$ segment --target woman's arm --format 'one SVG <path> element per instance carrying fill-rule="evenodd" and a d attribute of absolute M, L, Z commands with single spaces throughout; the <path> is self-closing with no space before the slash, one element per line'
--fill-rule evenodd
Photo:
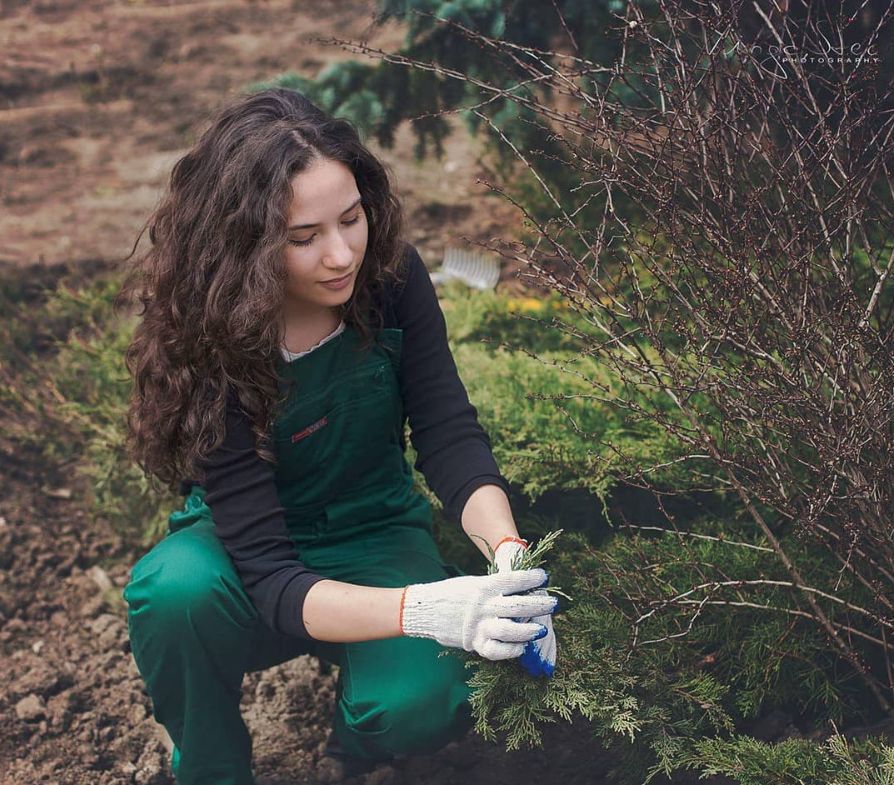
<path fill-rule="evenodd" d="M 421 472 L 430 488 L 441 501 L 448 517 L 458 521 L 482 553 L 489 558 L 488 543 L 492 549 L 505 536 L 518 537 L 508 498 L 509 484 L 500 471 L 493 456 L 489 437 L 477 419 L 477 413 L 460 378 L 449 346 L 445 319 L 427 269 L 414 246 L 408 244 L 406 282 L 391 298 L 393 302 L 393 323 L 403 330 L 403 353 L 401 361 L 401 389 L 411 429 L 411 440 L 417 453 L 415 468 Z"/>
<path fill-rule="evenodd" d="M 400 366 L 401 391 L 410 427 L 410 438 L 417 454 L 414 466 L 424 477 L 427 484 L 442 503 L 447 517 L 465 523 L 467 515 L 473 529 L 511 524 L 512 519 L 508 509 L 509 484 L 499 470 L 492 453 L 489 437 L 477 419 L 477 409 L 472 405 L 459 375 L 449 346 L 445 319 L 427 268 L 414 246 L 406 244 L 406 282 L 391 293 L 385 302 L 389 323 L 403 330 L 403 349 Z M 500 503 L 494 488 L 484 492 L 466 513 L 471 496 L 487 484 L 502 489 L 506 502 Z M 499 519 L 487 525 L 483 517 L 496 512 Z"/>
<path fill-rule="evenodd" d="M 401 630 L 399 625 L 401 596 L 404 588 L 374 587 L 357 585 L 326 578 L 314 584 L 305 596 L 303 611 L 304 624 L 310 636 L 317 640 L 335 642 L 354 642 L 401 636 Z"/>
<path fill-rule="evenodd" d="M 399 614 L 402 588 L 379 588 L 360 586 L 325 579 L 313 585 L 307 594 L 304 603 L 304 624 L 314 638 L 330 641 L 359 641 L 400 635 Z M 512 515 L 508 497 L 501 486 L 492 483 L 476 486 L 462 510 L 462 527 L 486 558 L 490 557 L 487 547 L 478 537 L 483 537 L 494 551 L 505 536 L 519 537 Z"/>
<path fill-rule="evenodd" d="M 467 501 L 462 513 L 462 527 L 486 558 L 491 558 L 485 543 L 479 538 L 484 538 L 492 550 L 496 550 L 498 543 L 507 536 L 520 537 L 513 518 L 508 498 L 502 487 L 486 483 L 476 488 Z"/>

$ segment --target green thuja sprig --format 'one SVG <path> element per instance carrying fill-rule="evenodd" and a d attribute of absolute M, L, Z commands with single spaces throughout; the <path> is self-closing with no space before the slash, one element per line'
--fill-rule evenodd
<path fill-rule="evenodd" d="M 544 564 L 546 555 L 555 545 L 557 539 L 564 529 L 557 529 L 546 534 L 534 545 L 519 551 L 513 555 L 510 564 L 512 570 L 524 570 L 539 567 Z M 498 571 L 495 562 L 495 552 L 486 539 L 477 535 L 470 535 L 483 541 L 488 551 L 488 558 L 487 573 L 492 574 Z M 546 592 L 560 595 L 571 601 L 570 596 L 557 587 L 548 586 L 541 589 Z"/>
<path fill-rule="evenodd" d="M 525 744 L 533 746 L 541 744 L 541 733 L 538 726 L 544 722 L 556 722 L 559 717 L 569 721 L 571 710 L 581 709 L 580 700 L 582 696 L 571 694 L 569 674 L 563 676 L 562 665 L 558 663 L 552 678 L 536 678 L 525 671 L 515 659 L 492 661 L 461 649 L 449 648 L 440 652 L 439 656 L 451 655 L 460 657 L 467 668 L 476 669 L 467 683 L 473 690 L 470 699 L 477 733 L 487 740 L 496 742 L 498 733 L 505 733 L 507 749 L 516 749 Z M 559 529 L 544 535 L 538 542 L 515 554 L 511 562 L 511 569 L 529 569 L 542 566 L 563 530 Z M 556 585 L 530 590 L 526 593 L 541 591 L 562 596 L 570 601 L 571 597 Z M 487 571 L 491 575 L 497 571 L 494 561 L 494 551 L 485 540 L 489 555 Z"/>
<path fill-rule="evenodd" d="M 524 569 L 540 565 L 543 560 L 543 554 L 552 548 L 556 539 L 562 530 L 560 529 L 546 534 L 535 546 L 517 552 L 512 559 L 512 569 Z M 484 537 L 472 534 L 471 536 L 482 541 L 487 549 L 488 553 L 488 573 L 491 574 L 496 571 L 495 558 L 495 551 Z"/>

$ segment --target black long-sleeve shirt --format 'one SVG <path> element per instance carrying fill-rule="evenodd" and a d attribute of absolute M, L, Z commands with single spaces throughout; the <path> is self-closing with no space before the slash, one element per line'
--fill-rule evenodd
<path fill-rule="evenodd" d="M 405 283 L 385 285 L 380 303 L 385 326 L 403 329 L 400 384 L 405 413 L 410 425 L 410 438 L 417 455 L 414 466 L 443 505 L 448 518 L 458 522 L 469 496 L 483 484 L 497 484 L 509 494 L 509 484 L 496 465 L 488 435 L 477 420 L 477 409 L 471 404 L 448 346 L 445 320 L 425 264 L 414 246 L 407 244 L 403 262 L 408 266 Z M 305 598 L 312 584 L 327 577 L 314 572 L 301 562 L 296 546 L 289 537 L 274 478 L 274 466 L 258 457 L 250 421 L 233 396 L 228 399 L 225 440 L 201 465 L 206 503 L 211 510 L 216 532 L 233 561 L 248 594 L 264 621 L 278 633 L 312 639 L 304 624 L 302 612 Z M 194 480 L 183 480 L 180 491 L 187 494 Z"/>

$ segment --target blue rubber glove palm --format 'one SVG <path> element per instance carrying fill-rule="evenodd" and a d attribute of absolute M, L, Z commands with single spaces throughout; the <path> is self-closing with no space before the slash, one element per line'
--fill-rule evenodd
<path fill-rule="evenodd" d="M 523 652 L 518 658 L 519 663 L 533 676 L 551 677 L 555 668 L 557 653 L 557 644 L 552 622 L 552 613 L 518 620 L 522 622 L 532 621 L 546 627 L 547 633 L 542 637 L 528 642 Z M 528 548 L 528 544 L 525 540 L 514 537 L 505 537 L 498 543 L 494 553 L 494 564 L 498 572 L 513 569 L 513 564 L 518 554 Z M 533 594 L 549 594 L 545 590 L 540 589 L 529 592 Z"/>

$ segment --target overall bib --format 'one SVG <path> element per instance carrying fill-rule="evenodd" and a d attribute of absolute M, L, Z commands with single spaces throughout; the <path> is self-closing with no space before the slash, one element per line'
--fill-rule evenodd
<path fill-rule="evenodd" d="M 136 562 L 122 594 L 128 605 L 128 626 L 133 655 L 151 699 L 154 719 L 164 725 L 174 743 L 170 766 L 179 785 L 253 785 L 252 742 L 239 709 L 244 672 L 264 669 L 306 653 L 339 666 L 332 732 L 346 753 L 372 760 L 386 760 L 396 753 L 430 753 L 466 733 L 473 724 L 466 670 L 458 656 L 437 656 L 445 647 L 431 639 L 403 637 L 348 643 L 324 642 L 277 634 L 263 622 L 241 584 L 236 568 L 214 531 L 214 523 L 201 486 L 194 484 L 181 509 L 170 513 L 166 535 Z M 277 487 L 289 534 L 303 562 L 315 572 L 340 581 L 369 586 L 396 587 L 464 574 L 456 565 L 444 563 L 433 538 L 431 505 L 413 486 L 413 476 L 402 445 L 404 414 L 398 379 L 403 330 L 384 328 L 372 348 L 359 352 L 359 336 L 350 325 L 343 332 L 307 354 L 279 365 L 282 378 L 295 381 L 273 427 Z"/>

